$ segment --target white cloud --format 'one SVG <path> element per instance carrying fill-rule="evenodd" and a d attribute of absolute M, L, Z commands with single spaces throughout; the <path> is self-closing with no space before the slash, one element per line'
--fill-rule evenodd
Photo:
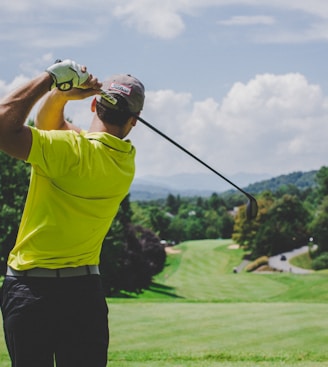
<path fill-rule="evenodd" d="M 287 173 L 298 170 L 308 170 L 318 168 L 325 163 L 328 152 L 326 141 L 328 133 L 328 118 L 327 97 L 323 95 L 319 86 L 310 84 L 305 77 L 299 74 L 273 75 L 266 74 L 257 76 L 246 84 L 236 83 L 224 99 L 221 104 L 212 99 L 201 101 L 193 101 L 180 94 L 169 91 L 153 92 L 147 99 L 145 117 L 162 131 L 216 169 L 229 174 L 243 171 L 276 174 Z M 133 133 L 133 139 L 138 149 L 138 175 L 151 174 L 169 174 L 202 170 L 201 166 L 157 136 L 138 126 Z M 186 103 L 176 103 L 182 98 Z"/>
<path fill-rule="evenodd" d="M 270 16 L 260 15 L 256 15 L 254 16 L 234 16 L 227 20 L 223 20 L 218 22 L 220 24 L 230 26 L 244 26 L 263 25 L 271 25 L 275 23 L 275 21 L 274 17 Z"/>
<path fill-rule="evenodd" d="M 244 159 L 248 157 L 254 169 L 257 165 L 256 160 L 264 167 L 267 161 L 269 171 L 288 171 L 302 169 L 304 162 L 309 160 L 308 153 L 312 156 L 312 164 L 319 164 L 324 162 L 324 156 L 328 153 L 328 149 L 323 147 L 324 136 L 328 129 L 325 121 L 328 117 L 328 111 L 326 107 L 327 98 L 323 96 L 320 86 L 309 84 L 305 77 L 299 74 L 273 75 L 259 75 L 246 84 L 236 83 L 232 88 L 222 104 L 220 112 L 227 138 L 235 145 L 239 145 L 239 153 L 244 152 Z M 320 138 L 318 130 L 323 134 Z M 323 153 L 322 148 L 327 152 Z"/>
<path fill-rule="evenodd" d="M 315 114 L 318 108 L 322 105 L 323 101 L 322 91 L 318 85 L 310 85 L 304 76 L 297 73 L 283 75 L 263 74 L 257 76 L 246 84 L 240 83 L 235 83 L 224 100 L 221 109 L 222 113 L 229 115 L 236 115 L 251 114 L 252 117 L 260 116 L 265 119 L 272 117 L 276 118 L 279 116 L 294 116 L 296 112 L 298 116 L 307 116 L 311 114 Z"/>
<path fill-rule="evenodd" d="M 184 30 L 185 26 L 183 21 L 177 10 L 175 2 L 162 1 L 156 2 L 149 0 L 140 0 L 138 1 L 129 1 L 117 6 L 114 10 L 114 15 L 116 16 L 129 26 L 135 27 L 142 33 L 147 33 L 155 37 L 171 39 L 177 36 Z"/>

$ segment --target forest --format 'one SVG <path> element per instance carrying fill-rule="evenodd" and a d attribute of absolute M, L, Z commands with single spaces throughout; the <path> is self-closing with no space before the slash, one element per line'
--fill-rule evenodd
<path fill-rule="evenodd" d="M 109 232 L 104 240 L 100 263 L 106 294 L 110 296 L 122 291 L 139 293 L 150 286 L 153 277 L 164 269 L 166 258 L 165 247 L 175 245 L 187 240 L 230 238 L 242 247 L 250 259 L 274 255 L 307 245 L 314 246 L 311 252 L 313 270 L 328 269 L 328 167 L 323 166 L 316 172 L 297 174 L 297 180 L 300 184 L 295 185 L 295 174 L 286 175 L 283 180 L 272 180 L 273 186 L 266 182 L 264 190 L 259 183 L 248 188 L 258 201 L 259 210 L 256 220 L 248 221 L 245 214 L 245 197 L 234 191 L 222 193 L 213 193 L 208 197 L 182 197 L 170 194 L 164 199 L 148 201 L 130 201 L 129 195 L 125 198 Z M 1 171 L 0 176 L 0 275 L 5 275 L 7 256 L 15 241 L 28 187 L 30 167 L 24 163 L 11 158 L 4 154 L 0 154 Z"/>

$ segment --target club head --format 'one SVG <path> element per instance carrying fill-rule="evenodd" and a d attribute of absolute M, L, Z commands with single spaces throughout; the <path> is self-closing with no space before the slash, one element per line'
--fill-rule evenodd
<path fill-rule="evenodd" d="M 258 211 L 258 207 L 256 199 L 252 197 L 249 197 L 249 199 L 246 205 L 246 216 L 247 220 L 251 220 L 256 218 Z"/>

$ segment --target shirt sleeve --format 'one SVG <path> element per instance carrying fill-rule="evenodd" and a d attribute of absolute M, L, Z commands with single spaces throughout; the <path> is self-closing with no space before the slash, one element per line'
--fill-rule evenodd
<path fill-rule="evenodd" d="M 32 144 L 30 152 L 26 162 L 31 164 L 36 169 L 43 172 L 44 175 L 51 177 L 56 177 L 64 175 L 78 165 L 80 160 L 80 142 L 81 136 L 77 133 L 71 130 L 53 130 L 49 131 L 41 130 L 31 127 L 32 135 Z"/>

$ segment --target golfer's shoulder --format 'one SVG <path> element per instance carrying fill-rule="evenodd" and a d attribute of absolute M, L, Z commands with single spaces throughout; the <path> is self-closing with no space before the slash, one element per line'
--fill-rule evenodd
<path fill-rule="evenodd" d="M 54 144 L 58 141 L 74 141 L 78 140 L 85 135 L 85 131 L 81 130 L 81 132 L 77 132 L 73 130 L 44 130 L 33 127 L 31 127 L 32 135 L 33 137 L 33 141 L 38 141 L 45 142 L 49 141 Z"/>
<path fill-rule="evenodd" d="M 41 158 L 48 159 L 53 156 L 55 157 L 63 156 L 66 154 L 71 155 L 75 151 L 77 156 L 81 148 L 81 140 L 85 140 L 82 135 L 74 131 L 70 130 L 43 130 L 31 127 L 32 135 L 32 141 L 30 153 L 27 162 L 38 162 Z"/>

